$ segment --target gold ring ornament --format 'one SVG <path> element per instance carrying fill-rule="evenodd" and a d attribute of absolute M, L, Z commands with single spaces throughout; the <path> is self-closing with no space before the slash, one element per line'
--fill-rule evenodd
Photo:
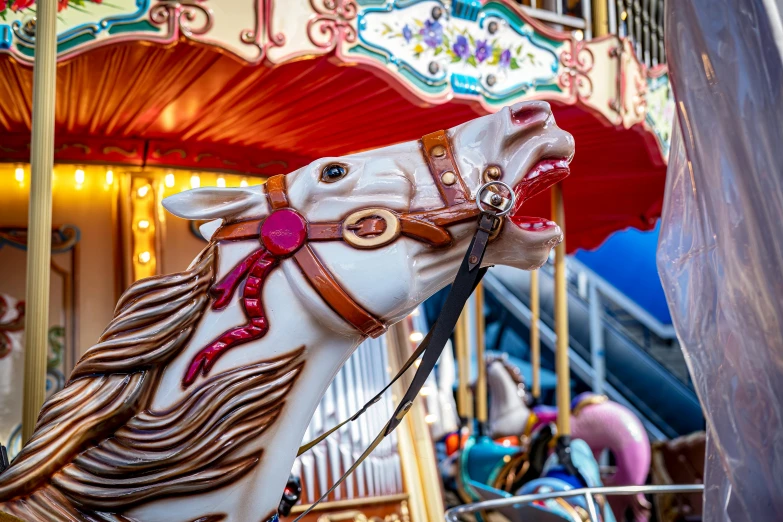
<path fill-rule="evenodd" d="M 401 228 L 399 219 L 396 214 L 386 209 L 374 208 L 368 208 L 350 214 L 343 222 L 342 236 L 345 241 L 356 248 L 375 248 L 383 246 L 392 242 L 400 235 Z M 359 228 L 357 225 L 364 219 L 370 217 L 376 217 L 380 218 L 385 222 L 386 226 L 385 230 L 380 234 L 370 237 L 362 237 L 356 234 L 355 230 Z"/>

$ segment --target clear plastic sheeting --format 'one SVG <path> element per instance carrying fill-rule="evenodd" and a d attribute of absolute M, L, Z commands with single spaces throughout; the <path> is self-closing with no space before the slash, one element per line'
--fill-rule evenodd
<path fill-rule="evenodd" d="M 671 311 L 708 424 L 707 465 L 705 481 L 705 521 L 758 522 L 783 521 L 783 90 L 781 0 L 679 0 L 667 2 L 667 52 L 678 112 L 672 143 L 657 263 Z"/>

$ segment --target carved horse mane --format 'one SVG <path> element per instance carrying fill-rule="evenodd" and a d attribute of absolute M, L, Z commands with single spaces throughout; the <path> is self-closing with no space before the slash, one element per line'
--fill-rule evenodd
<path fill-rule="evenodd" d="M 149 404 L 163 368 L 188 343 L 209 302 L 208 290 L 214 279 L 218 248 L 211 242 L 186 272 L 141 280 L 130 287 L 118 303 L 114 317 L 95 346 L 78 362 L 65 389 L 48 401 L 41 413 L 33 436 L 8 470 L 0 476 L 0 498 L 13 499 L 0 506 L 14 516 L 60 520 L 124 520 L 100 514 L 167 495 L 189 493 L 223 486 L 250 470 L 260 459 L 260 455 L 234 457 L 245 441 L 267 430 L 284 404 L 283 397 L 299 374 L 301 347 L 281 358 L 223 373 L 203 382 L 167 411 L 152 411 Z M 50 484 L 40 487 L 50 477 Z"/>

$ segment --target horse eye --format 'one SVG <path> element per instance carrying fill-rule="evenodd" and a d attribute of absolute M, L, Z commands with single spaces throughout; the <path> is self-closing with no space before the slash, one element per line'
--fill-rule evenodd
<path fill-rule="evenodd" d="M 343 165 L 335 164 L 330 164 L 323 169 L 321 177 L 321 180 L 328 183 L 332 183 L 337 181 L 343 178 L 347 174 L 347 169 Z"/>

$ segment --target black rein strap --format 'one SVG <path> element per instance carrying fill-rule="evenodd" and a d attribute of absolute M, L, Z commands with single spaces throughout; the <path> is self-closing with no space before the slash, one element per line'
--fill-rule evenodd
<path fill-rule="evenodd" d="M 423 353 L 421 362 L 409 386 L 392 417 L 367 449 L 341 477 L 314 503 L 293 521 L 297 522 L 309 513 L 335 490 L 400 423 L 412 406 L 415 399 L 435 366 L 455 327 L 466 302 L 487 271 L 487 268 L 480 268 L 496 215 L 490 212 L 482 212 L 479 217 L 478 228 L 463 259 L 440 314 L 433 327 L 414 352 L 387 386 L 351 417 L 300 448 L 298 455 L 304 453 L 323 440 L 346 423 L 356 419 L 366 411 L 368 407 L 379 401 L 385 391 L 405 373 Z"/>

